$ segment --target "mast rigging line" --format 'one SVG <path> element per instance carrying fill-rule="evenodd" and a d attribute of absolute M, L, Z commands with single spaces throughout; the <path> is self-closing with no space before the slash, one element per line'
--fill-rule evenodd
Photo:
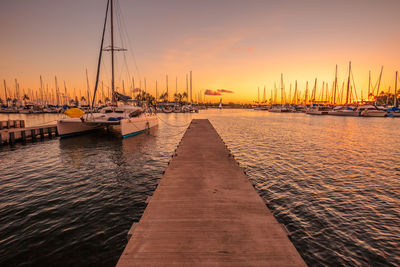
<path fill-rule="evenodd" d="M 120 27 L 125 35 L 125 36 L 129 50 L 131 51 L 131 54 L 136 70 L 140 80 L 142 78 L 141 72 L 138 66 L 136 58 L 134 52 L 135 51 L 133 48 L 132 42 L 129 35 L 127 31 L 127 29 L 123 15 L 123 13 L 118 1 L 116 1 L 116 7 L 118 11 L 117 14 L 117 18 L 119 19 Z M 122 33 L 121 36 L 123 35 Z"/>
<path fill-rule="evenodd" d="M 92 103 L 92 107 L 94 107 L 95 99 L 98 86 L 99 77 L 100 73 L 100 69 L 102 56 L 104 42 L 104 38 L 106 29 L 108 14 L 108 12 L 110 4 L 110 0 L 107 1 L 106 13 L 104 22 L 102 38 L 100 48 L 98 63 L 98 67 L 96 77 L 96 79 L 94 91 Z M 88 100 L 89 102 L 89 99 Z"/>
<path fill-rule="evenodd" d="M 190 124 L 190 122 L 184 125 L 175 125 L 171 124 L 160 118 L 157 114 L 156 112 L 156 114 L 157 118 L 159 119 L 167 125 L 173 127 L 181 128 L 184 127 L 188 127 Z"/>
<path fill-rule="evenodd" d="M 353 73 L 352 69 L 351 71 L 351 75 L 353 83 L 354 91 L 356 99 L 357 102 L 358 98 L 356 89 Z"/>

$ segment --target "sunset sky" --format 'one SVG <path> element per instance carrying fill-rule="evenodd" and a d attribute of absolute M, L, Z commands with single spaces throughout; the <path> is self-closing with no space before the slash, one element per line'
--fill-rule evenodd
<path fill-rule="evenodd" d="M 320 86 L 323 81 L 333 82 L 335 65 L 339 65 L 339 86 L 347 76 L 348 61 L 352 61 L 357 90 L 363 88 L 365 96 L 368 82 L 368 70 L 372 71 L 374 83 L 378 77 L 381 65 L 385 66 L 382 87 L 394 86 L 395 71 L 399 69 L 400 59 L 400 0 L 369 0 L 307 1 L 205 0 L 199 1 L 185 0 L 118 0 L 116 10 L 121 12 L 131 42 L 125 42 L 127 64 L 129 71 L 135 78 L 135 87 L 139 87 L 139 80 L 147 79 L 147 90 L 154 93 L 156 79 L 162 92 L 165 88 L 165 74 L 169 75 L 169 88 L 175 93 L 175 77 L 178 77 L 179 91 L 184 91 L 186 73 L 193 70 L 193 89 L 197 91 L 224 89 L 235 93 L 222 93 L 223 101 L 250 102 L 257 99 L 257 86 L 262 90 L 266 86 L 268 99 L 275 82 L 279 84 L 281 72 L 287 89 L 297 78 L 300 90 L 304 90 L 306 81 L 313 83 L 317 76 Z M 89 71 L 90 86 L 94 84 L 98 53 L 107 0 L 62 1 L 58 0 L 0 0 L 0 80 L 5 79 L 10 89 L 14 88 L 14 78 L 18 79 L 21 89 L 38 88 L 40 74 L 50 87 L 54 87 L 54 77 L 56 74 L 61 84 L 65 80 L 69 90 L 86 90 L 85 68 Z M 124 78 L 127 88 L 131 83 L 126 73 L 123 54 L 119 53 L 117 60 L 117 86 L 121 87 Z M 110 84 L 109 55 L 106 51 L 102 78 L 105 84 Z M 208 96 L 207 99 L 219 100 L 220 96 Z M 4 89 L 1 83 L 0 97 L 4 98 Z M 119 40 L 116 45 L 121 46 Z"/>

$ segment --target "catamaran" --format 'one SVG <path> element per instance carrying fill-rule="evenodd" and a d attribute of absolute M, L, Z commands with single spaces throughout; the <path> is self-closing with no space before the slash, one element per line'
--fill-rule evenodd
<path fill-rule="evenodd" d="M 114 51 L 125 51 L 125 49 L 118 48 L 114 46 L 114 41 L 113 0 L 107 0 L 106 12 L 100 49 L 96 79 L 92 104 L 92 108 L 94 107 L 97 88 L 98 88 L 102 57 L 104 51 L 111 51 L 111 83 L 112 95 L 111 106 L 104 108 L 97 113 L 88 112 L 86 113 L 79 109 L 66 110 L 66 114 L 71 118 L 61 119 L 57 121 L 57 126 L 58 132 L 61 138 L 84 133 L 95 130 L 103 129 L 118 134 L 124 138 L 138 134 L 158 125 L 158 119 L 154 109 L 145 105 L 141 107 L 137 106 L 127 105 L 128 101 L 130 97 L 125 96 L 115 91 L 114 67 Z M 104 49 L 104 40 L 108 18 L 110 14 L 110 20 L 111 42 L 110 46 Z M 118 106 L 118 101 L 123 101 L 124 105 Z"/>

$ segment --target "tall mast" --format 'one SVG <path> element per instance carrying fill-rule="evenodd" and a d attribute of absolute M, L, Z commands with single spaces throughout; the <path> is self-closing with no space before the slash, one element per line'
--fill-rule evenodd
<path fill-rule="evenodd" d="M 166 76 L 166 87 L 167 99 L 167 103 L 169 101 L 168 86 L 168 73 Z"/>
<path fill-rule="evenodd" d="M 283 103 L 284 101 L 284 97 L 283 90 L 284 92 L 283 85 L 283 73 L 281 73 L 281 105 L 285 104 Z"/>
<path fill-rule="evenodd" d="M 316 97 L 317 83 L 317 78 L 315 78 L 315 82 L 312 95 L 314 95 L 312 97 L 312 101 L 314 101 L 315 103 Z"/>
<path fill-rule="evenodd" d="M 158 100 L 158 82 L 156 79 L 156 103 Z"/>
<path fill-rule="evenodd" d="M 257 102 L 259 106 L 260 102 L 260 91 L 258 86 L 258 102 Z"/>
<path fill-rule="evenodd" d="M 378 97 L 379 93 L 380 85 L 383 71 L 383 67 L 382 65 L 381 70 L 378 82 L 377 95 Z"/>
<path fill-rule="evenodd" d="M 397 107 L 397 85 L 398 75 L 398 71 L 396 71 L 395 83 L 394 94 L 394 106 Z"/>
<path fill-rule="evenodd" d="M 189 98 L 188 83 L 188 74 L 186 74 L 186 95 L 187 93 L 186 97 L 186 101 L 189 102 L 188 100 Z"/>
<path fill-rule="evenodd" d="M 111 28 L 110 26 L 111 36 L 111 49 L 110 47 L 111 53 L 112 77 L 112 84 L 111 84 L 113 104 L 117 102 L 114 96 L 115 87 L 114 74 L 114 28 L 113 6 L 113 0 L 110 0 L 110 4 L 111 4 L 110 8 Z"/>
<path fill-rule="evenodd" d="M 90 87 L 89 85 L 88 72 L 86 68 L 86 72 L 87 86 L 87 103 L 90 109 L 90 97 L 89 93 Z"/>
<path fill-rule="evenodd" d="M 371 80 L 371 71 L 369 71 L 369 77 L 368 92 L 368 97 L 367 95 L 368 102 L 370 98 L 370 94 Z"/>
<path fill-rule="evenodd" d="M 308 80 L 306 83 L 306 87 L 304 99 L 305 101 L 304 100 L 306 107 L 308 103 Z"/>
<path fill-rule="evenodd" d="M 338 67 L 336 63 L 335 75 L 334 88 L 333 92 L 334 90 L 333 95 L 333 103 L 335 106 L 336 102 L 337 86 L 337 71 Z"/>
<path fill-rule="evenodd" d="M 105 20 L 104 23 L 102 37 L 100 48 L 98 63 L 95 86 L 93 98 L 92 102 L 92 106 L 94 106 L 95 99 L 98 86 L 100 71 L 102 55 L 103 50 L 104 50 L 103 46 L 106 27 L 107 21 L 108 11 L 110 4 L 110 0 L 108 0 L 106 10 Z M 112 98 L 111 103 L 113 103 L 113 95 Z M 88 99 L 88 103 L 90 100 L 91 99 Z M 113 51 L 113 46 L 112 48 L 112 53 Z M 113 74 L 114 76 L 114 71 Z"/>
<path fill-rule="evenodd" d="M 65 100 L 65 104 L 68 105 L 67 90 L 66 83 L 64 80 L 64 94 L 65 92 L 63 103 Z"/>
<path fill-rule="evenodd" d="M 56 101 L 58 107 L 59 104 L 59 92 L 57 80 L 57 78 L 55 75 L 55 85 L 56 97 Z"/>
<path fill-rule="evenodd" d="M 263 98 L 262 101 L 264 104 L 266 100 L 266 88 L 264 84 Z"/>
<path fill-rule="evenodd" d="M 5 97 L 5 100 L 6 102 L 8 97 L 7 96 L 7 91 L 6 80 L 3 80 L 4 82 Z M 8 102 L 7 105 L 8 107 Z"/>
<path fill-rule="evenodd" d="M 351 60 L 349 63 L 349 69 L 348 82 L 347 86 L 346 101 L 345 103 L 347 106 L 349 98 L 350 82 L 351 68 Z"/>
<path fill-rule="evenodd" d="M 190 71 L 190 95 L 191 103 L 193 103 L 192 92 L 192 71 Z"/>
<path fill-rule="evenodd" d="M 43 105 L 44 103 L 44 98 L 43 89 L 44 91 L 42 77 L 40 74 L 40 83 L 41 97 L 42 98 L 41 101 Z"/>

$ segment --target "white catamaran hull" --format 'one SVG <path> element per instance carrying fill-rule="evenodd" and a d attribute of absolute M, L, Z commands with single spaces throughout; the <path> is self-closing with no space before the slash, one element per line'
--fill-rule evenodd
<path fill-rule="evenodd" d="M 146 116 L 142 116 L 137 118 L 134 118 L 124 119 L 120 121 L 120 129 L 122 137 L 124 138 L 135 135 L 150 129 L 151 128 L 157 125 L 158 125 L 158 119 L 156 115 L 150 115 Z"/>
<path fill-rule="evenodd" d="M 80 119 L 63 119 L 65 120 L 61 120 L 57 121 L 57 129 L 58 133 L 61 138 L 76 135 L 95 130 L 104 128 L 105 126 L 101 124 L 86 123 L 81 121 Z"/>
<path fill-rule="evenodd" d="M 83 134 L 90 131 L 109 128 L 114 132 L 121 135 L 123 138 L 135 135 L 145 131 L 157 125 L 158 123 L 158 119 L 156 115 L 142 115 L 142 116 L 130 118 L 123 119 L 119 121 L 104 121 L 100 120 L 96 121 L 83 122 L 79 119 L 69 119 L 59 120 L 57 123 L 57 129 L 59 134 L 61 138 L 67 137 L 75 135 Z"/>

